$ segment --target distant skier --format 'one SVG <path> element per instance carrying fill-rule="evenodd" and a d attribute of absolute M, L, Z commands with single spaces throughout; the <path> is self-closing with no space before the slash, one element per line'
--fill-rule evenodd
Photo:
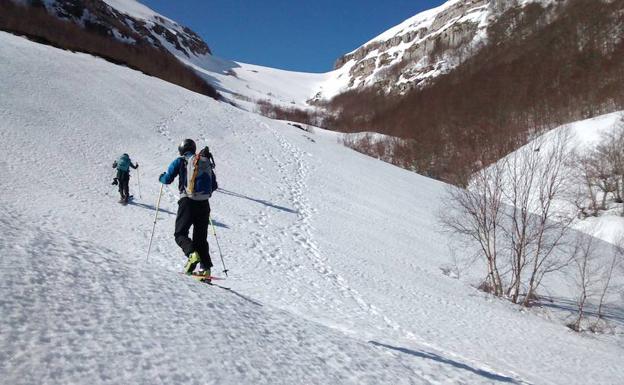
<path fill-rule="evenodd" d="M 210 270 L 213 266 L 209 252 L 209 247 L 207 238 L 210 213 L 209 199 L 214 191 L 212 165 L 204 150 L 196 155 L 196 143 L 190 139 L 185 139 L 178 147 L 180 157 L 176 158 L 169 166 L 166 172 L 160 175 L 159 181 L 164 184 L 170 184 L 178 177 L 180 197 L 175 225 L 175 240 L 188 258 L 184 268 L 186 274 L 192 274 L 200 261 L 202 269 L 198 274 L 210 277 Z M 192 239 L 188 236 L 191 225 L 193 228 L 193 235 Z"/>
<path fill-rule="evenodd" d="M 216 169 L 216 164 L 213 156 L 208 146 L 205 146 L 200 152 L 200 156 L 203 156 L 207 158 L 211 167 L 212 181 L 212 190 L 213 192 L 217 190 L 218 189 L 218 185 L 216 175 L 214 171 L 215 167 Z"/>
<path fill-rule="evenodd" d="M 210 165 L 212 169 L 216 168 L 216 166 L 215 161 L 211 152 L 210 151 L 208 146 L 204 146 L 206 147 L 202 150 L 202 153 L 206 156 L 210 163 Z"/>
<path fill-rule="evenodd" d="M 133 164 L 128 154 L 124 153 L 118 160 L 114 161 L 112 168 L 117 168 L 117 174 L 114 180 L 113 184 L 119 184 L 119 192 L 121 197 L 119 202 L 123 204 L 127 204 L 130 197 L 129 191 L 130 167 L 136 170 L 139 166 L 138 163 Z"/>

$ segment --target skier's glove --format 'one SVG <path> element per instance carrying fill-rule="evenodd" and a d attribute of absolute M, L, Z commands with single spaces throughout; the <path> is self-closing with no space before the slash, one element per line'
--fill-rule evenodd
<path fill-rule="evenodd" d="M 159 178 L 160 183 L 164 183 L 162 184 L 166 183 L 164 182 L 164 178 L 166 174 L 164 171 L 159 177 Z"/>
<path fill-rule="evenodd" d="M 112 184 L 113 185 L 118 185 L 118 179 L 116 178 L 114 178 Z"/>

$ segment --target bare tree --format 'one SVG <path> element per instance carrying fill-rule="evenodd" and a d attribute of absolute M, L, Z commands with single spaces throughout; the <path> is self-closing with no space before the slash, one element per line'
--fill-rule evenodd
<path fill-rule="evenodd" d="M 594 283 L 595 275 L 592 269 L 593 264 L 592 261 L 594 257 L 592 245 L 594 238 L 590 236 L 579 234 L 576 241 L 572 259 L 576 268 L 576 284 L 578 291 L 577 303 L 578 313 L 576 320 L 567 325 L 572 329 L 578 332 L 581 331 L 581 323 L 585 314 L 585 308 L 588 298 L 591 294 L 591 290 Z"/>
<path fill-rule="evenodd" d="M 567 213 L 554 210 L 553 205 L 558 200 L 562 200 L 565 192 L 566 183 L 570 175 L 568 166 L 572 152 L 570 146 L 571 138 L 568 130 L 560 130 L 554 134 L 549 146 L 545 151 L 538 149 L 541 156 L 536 163 L 537 173 L 535 202 L 526 209 L 534 213 L 534 219 L 530 224 L 531 244 L 530 267 L 527 293 L 524 300 L 524 305 L 528 305 L 529 301 L 533 298 L 545 275 L 558 270 L 567 264 L 568 260 L 563 260 L 556 255 L 556 250 L 562 245 L 564 237 L 568 232 L 574 216 Z"/>
<path fill-rule="evenodd" d="M 624 199 L 624 115 L 617 125 L 616 129 L 603 135 L 601 143 L 597 147 L 595 151 L 598 157 L 602 158 L 606 164 L 605 171 L 611 177 L 612 191 L 615 203 L 623 203 Z"/>
<path fill-rule="evenodd" d="M 570 133 L 566 130 L 561 130 L 533 141 L 507 158 L 505 165 L 505 184 L 504 192 L 505 202 L 510 205 L 510 209 L 504 212 L 508 220 L 504 221 L 503 232 L 509 242 L 512 273 L 508 293 L 512 302 L 516 303 L 520 300 L 522 284 L 526 284 L 527 291 L 522 304 L 527 305 L 533 298 L 545 275 L 562 267 L 566 263 L 556 256 L 556 251 L 570 227 L 574 216 L 561 214 L 553 210 L 553 203 L 564 196 L 565 181 L 569 178 L 567 170 L 571 155 L 570 142 Z"/>
<path fill-rule="evenodd" d="M 575 171 L 575 179 L 576 193 L 572 195 L 572 202 L 577 208 L 582 216 L 582 217 L 593 216 L 597 215 L 598 211 L 598 206 L 596 193 L 594 187 L 594 182 L 590 158 L 587 156 L 583 156 L 575 154 L 570 166 Z"/>
<path fill-rule="evenodd" d="M 599 144 L 586 155 L 575 157 L 574 166 L 580 192 L 579 199 L 574 202 L 584 216 L 592 215 L 597 216 L 600 212 L 609 208 L 607 204 L 610 199 L 614 202 L 619 204 L 624 203 L 624 121 L 623 119 L 613 131 L 603 134 Z M 598 196 L 600 196 L 600 204 L 598 204 Z M 624 215 L 624 206 L 621 214 Z"/>
<path fill-rule="evenodd" d="M 504 292 L 503 285 L 498 265 L 498 249 L 502 203 L 502 166 L 496 163 L 490 167 L 477 172 L 470 187 L 466 189 L 461 189 L 449 186 L 447 202 L 453 202 L 448 211 L 441 212 L 441 220 L 445 228 L 458 235 L 476 243 L 484 259 L 487 270 L 486 282 L 495 296 L 502 296 Z"/>
<path fill-rule="evenodd" d="M 570 137 L 566 130 L 551 133 L 547 139 L 539 139 L 492 165 L 474 174 L 467 189 L 450 188 L 448 201 L 457 206 L 442 216 L 442 224 L 454 233 L 473 241 L 478 247 L 487 268 L 487 285 L 496 296 L 508 296 L 512 302 L 519 303 L 522 296 L 522 289 L 526 288 L 522 304 L 529 305 L 545 275 L 561 268 L 567 261 L 560 258 L 557 252 L 570 226 L 573 216 L 559 215 L 553 208 L 553 203 L 563 197 L 568 164 L 571 152 L 569 147 Z M 503 265 L 510 271 L 501 270 Z"/>
<path fill-rule="evenodd" d="M 590 171 L 594 181 L 594 185 L 599 189 L 602 194 L 601 203 L 599 209 L 602 210 L 606 210 L 607 208 L 606 204 L 609 194 L 614 193 L 617 189 L 616 179 L 614 177 L 612 165 L 609 158 L 611 150 L 610 146 L 600 145 L 596 149 L 589 157 Z"/>
<path fill-rule="evenodd" d="M 621 265 L 624 258 L 624 235 L 619 240 L 616 245 L 613 249 L 612 256 L 609 264 L 606 265 L 603 272 L 601 276 L 601 282 L 603 282 L 603 285 L 600 291 L 600 296 L 598 309 L 597 313 L 597 317 L 602 320 L 603 316 L 603 307 L 606 299 L 611 288 L 612 281 L 613 275 L 616 270 L 617 266 Z"/>

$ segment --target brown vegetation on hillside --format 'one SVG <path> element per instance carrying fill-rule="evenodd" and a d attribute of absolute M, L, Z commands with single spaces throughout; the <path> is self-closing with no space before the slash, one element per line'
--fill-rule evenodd
<path fill-rule="evenodd" d="M 272 104 L 269 100 L 261 100 L 256 103 L 257 107 L 257 112 L 264 116 L 274 119 L 291 121 L 303 123 L 315 126 L 321 126 L 323 119 L 323 114 L 317 111 L 305 110 L 294 107 L 284 107 Z"/>
<path fill-rule="evenodd" d="M 10 32 L 26 36 L 38 42 L 69 50 L 83 52 L 95 55 L 117 64 L 121 64 L 199 93 L 215 98 L 219 96 L 216 90 L 191 69 L 183 64 L 171 54 L 146 43 L 126 44 L 107 34 L 107 30 L 96 24 L 85 23 L 84 28 L 72 22 L 63 20 L 51 15 L 42 7 L 18 5 L 9 0 L 0 0 L 0 29 Z"/>
<path fill-rule="evenodd" d="M 355 90 L 338 96 L 328 104 L 329 113 L 324 122 L 325 127 L 344 132 L 374 131 L 411 140 L 409 149 L 401 149 L 404 158 L 399 162 L 409 164 L 418 172 L 458 184 L 464 184 L 468 174 L 496 160 L 525 143 L 531 136 L 557 125 L 624 108 L 624 0 L 604 1 L 571 0 L 559 5 L 560 9 L 545 9 L 536 4 L 506 12 L 488 31 L 489 44 L 471 58 L 450 73 L 442 76 L 426 88 L 409 91 L 404 95 L 388 94 L 376 89 Z"/>

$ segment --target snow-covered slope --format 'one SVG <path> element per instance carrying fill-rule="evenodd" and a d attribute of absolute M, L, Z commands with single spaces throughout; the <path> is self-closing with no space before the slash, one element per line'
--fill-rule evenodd
<path fill-rule="evenodd" d="M 322 84 L 330 77 L 332 73 L 324 74 L 304 73 L 282 70 L 238 62 L 218 57 L 214 55 L 208 50 L 191 49 L 196 38 L 208 47 L 201 39 L 190 30 L 161 15 L 144 5 L 134 0 L 102 0 L 118 11 L 145 23 L 153 36 L 170 52 L 184 63 L 194 68 L 208 80 L 226 98 L 238 106 L 250 111 L 255 111 L 258 101 L 269 101 L 273 104 L 285 107 L 310 108 L 306 101 L 311 99 L 323 88 Z"/>
<path fill-rule="evenodd" d="M 605 134 L 611 133 L 617 128 L 621 126 L 624 113 L 623 111 L 602 115 L 597 117 L 560 126 L 535 139 L 535 142 L 527 144 L 507 157 L 518 154 L 526 148 L 538 147 L 543 151 L 552 148 L 553 144 L 564 130 L 570 137 L 569 149 L 574 150 L 578 155 L 585 156 L 597 146 L 604 138 Z M 593 236 L 614 244 L 619 243 L 624 235 L 624 219 L 621 215 L 621 204 L 618 204 L 619 209 L 604 212 L 598 217 L 577 218 L 574 223 L 574 227 Z M 576 191 L 576 184 L 581 182 L 579 178 L 574 178 L 578 171 L 568 168 L 566 174 L 571 175 L 573 179 L 569 180 L 566 189 L 569 193 L 565 195 L 566 200 L 557 202 L 557 208 L 562 212 L 575 215 L 579 209 L 572 204 L 574 197 L 569 194 Z M 539 142 L 539 145 L 534 144 Z"/>
<path fill-rule="evenodd" d="M 149 21 L 160 19 L 167 20 L 173 23 L 173 21 L 157 13 L 150 8 L 134 0 L 102 0 L 107 4 L 117 10 L 134 18 Z"/>
<path fill-rule="evenodd" d="M 182 62 L 190 66 L 205 77 L 224 97 L 236 105 L 248 111 L 255 111 L 259 101 L 267 101 L 274 105 L 290 108 L 307 109 L 311 108 L 309 101 L 323 88 L 334 73 L 318 74 L 288 71 L 228 60 L 212 55 L 202 55 L 189 58 L 180 55 L 176 55 Z"/>
<path fill-rule="evenodd" d="M 255 115 L 87 55 L 64 52 L 0 32 L 0 168 L 4 181 L 0 190 L 0 272 L 0 378 L 7 383 L 216 383 L 220 384 L 261 383 L 532 383 L 537 384 L 622 383 L 621 357 L 624 349 L 617 339 L 575 335 L 559 323 L 490 298 L 460 281 L 445 277 L 438 268 L 449 261 L 446 236 L 436 232 L 435 217 L 445 185 L 343 148 L 331 134 L 316 135 Z M 216 157 L 220 188 L 210 201 L 229 275 L 228 290 L 197 283 L 179 274 L 184 259 L 172 238 L 177 198 L 174 186 L 165 188 L 150 261 L 145 258 L 159 187 L 157 177 L 176 155 L 177 143 L 186 136 L 209 145 Z M 116 203 L 110 162 L 123 151 L 140 163 L 140 176 L 135 172 L 130 184 L 137 202 L 124 208 Z M 213 259 L 219 271 L 219 254 L 211 237 Z"/>

